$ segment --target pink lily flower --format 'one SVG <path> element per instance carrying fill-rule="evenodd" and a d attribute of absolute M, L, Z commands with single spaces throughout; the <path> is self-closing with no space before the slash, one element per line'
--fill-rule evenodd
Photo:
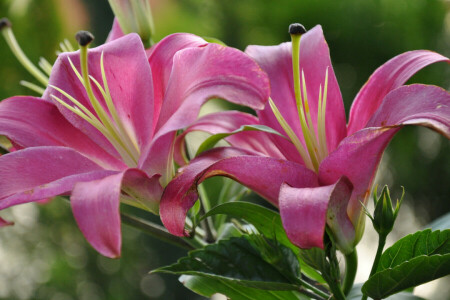
<path fill-rule="evenodd" d="M 158 214 L 160 198 L 164 187 L 174 174 L 173 146 L 177 130 L 186 127 L 196 119 L 200 108 L 208 99 L 218 97 L 257 109 L 262 109 L 270 94 L 267 76 L 252 59 L 239 50 L 214 44 L 209 44 L 199 37 L 189 34 L 174 34 L 167 37 L 153 47 L 149 58 L 138 35 L 130 34 L 87 51 L 88 35 L 80 36 L 81 51 L 61 54 L 54 65 L 48 86 L 42 98 L 19 96 L 6 99 L 0 103 L 0 134 L 8 137 L 18 150 L 0 157 L 0 209 L 61 195 L 69 195 L 74 216 L 82 233 L 97 251 L 108 257 L 120 257 L 121 239 L 120 202 L 136 206 Z"/>
<path fill-rule="evenodd" d="M 187 211 L 198 198 L 195 185 L 212 176 L 220 175 L 229 177 L 250 188 L 279 208 L 284 227 L 290 240 L 301 248 L 323 247 L 325 227 L 329 227 L 341 251 L 349 254 L 361 238 L 365 217 L 360 203 L 367 203 L 374 177 L 383 153 L 389 142 L 404 125 L 427 126 L 450 139 L 450 94 L 439 87 L 417 84 L 404 86 L 405 82 L 415 73 L 427 65 L 442 61 L 449 62 L 448 58 L 430 51 L 412 51 L 398 55 L 377 69 L 360 91 L 354 100 L 347 126 L 341 93 L 332 67 L 328 47 L 320 25 L 301 36 L 301 51 L 300 46 L 300 34 L 293 34 L 293 43 L 284 43 L 277 46 L 249 46 L 246 52 L 257 61 L 269 76 L 271 85 L 271 99 L 264 110 L 257 112 L 259 118 L 252 123 L 266 125 L 284 134 L 287 138 L 265 133 L 243 132 L 236 134 L 229 142 L 233 147 L 211 149 L 190 162 L 166 188 L 162 198 L 160 212 L 163 223 L 174 235 L 182 235 Z M 225 126 L 218 123 L 212 132 L 231 132 L 243 124 L 235 117 L 233 121 Z M 200 120 L 186 131 L 201 129 L 207 130 Z M 277 152 L 268 147 L 276 146 Z"/>

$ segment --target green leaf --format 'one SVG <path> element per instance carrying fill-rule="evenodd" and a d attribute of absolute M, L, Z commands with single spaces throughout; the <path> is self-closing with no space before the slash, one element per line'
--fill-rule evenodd
<path fill-rule="evenodd" d="M 231 238 L 228 240 L 222 240 L 215 244 L 208 245 L 201 249 L 190 251 L 187 257 L 182 258 L 175 264 L 157 269 L 151 272 L 168 273 L 182 275 L 196 275 L 221 280 L 230 281 L 243 286 L 268 290 L 297 290 L 301 287 L 291 278 L 299 278 L 299 266 L 292 265 L 292 262 L 296 261 L 293 252 L 281 245 L 280 246 L 289 251 L 283 251 L 283 255 L 279 255 L 279 261 L 273 265 L 265 261 L 260 254 L 252 245 L 245 236 L 236 238 Z M 287 265 L 289 261 L 291 265 L 290 269 L 286 268 L 280 271 L 275 265 Z"/>
<path fill-rule="evenodd" d="M 278 213 L 256 204 L 240 201 L 226 203 L 216 206 L 210 210 L 201 218 L 202 220 L 207 217 L 220 214 L 224 214 L 236 218 L 242 219 L 251 224 L 263 235 L 270 239 L 275 239 L 280 243 L 296 252 L 298 251 L 298 248 L 290 242 L 282 225 L 281 219 Z"/>
<path fill-rule="evenodd" d="M 433 222 L 427 225 L 426 228 L 430 228 L 433 230 L 442 230 L 449 229 L 450 227 L 450 212 L 446 214 L 433 221 Z"/>
<path fill-rule="evenodd" d="M 232 132 L 228 133 L 223 133 L 215 134 L 206 139 L 200 146 L 197 151 L 195 156 L 197 156 L 201 153 L 214 147 L 219 141 L 232 135 L 240 132 L 247 131 L 260 131 L 278 135 L 282 137 L 284 137 L 282 134 L 271 128 L 263 125 L 244 125 Z"/>
<path fill-rule="evenodd" d="M 281 244 L 291 249 L 294 253 L 298 254 L 300 249 L 290 242 L 282 225 L 280 215 L 276 212 L 258 205 L 248 202 L 236 201 L 222 204 L 215 207 L 208 211 L 203 217 L 204 218 L 219 214 L 224 214 L 236 218 L 242 219 L 251 224 L 262 234 L 269 239 L 275 239 Z M 324 284 L 325 282 L 321 275 L 312 268 L 310 267 L 300 259 L 299 261 L 302 272 L 311 278 Z"/>
<path fill-rule="evenodd" d="M 425 299 L 414 295 L 411 293 L 405 292 L 402 292 L 395 294 L 385 299 L 390 300 L 425 300 Z M 355 284 L 350 292 L 347 297 L 347 300 L 359 300 L 361 299 L 363 295 L 361 291 L 362 284 Z"/>
<path fill-rule="evenodd" d="M 203 39 L 209 43 L 213 43 L 218 44 L 223 46 L 227 46 L 224 42 L 217 38 L 212 37 L 202 36 Z"/>
<path fill-rule="evenodd" d="M 369 296 L 376 299 L 381 299 L 411 287 L 419 285 L 450 274 L 450 230 L 438 231 L 433 232 L 428 229 L 405 237 L 400 240 L 382 254 L 377 271 L 363 286 L 362 290 Z"/>
<path fill-rule="evenodd" d="M 308 300 L 309 298 L 295 291 L 269 291 L 246 287 L 229 281 L 198 276 L 186 275 L 182 275 L 179 279 L 180 282 L 189 289 L 198 294 L 206 297 L 210 297 L 216 293 L 220 293 L 233 300 L 304 300 Z"/>

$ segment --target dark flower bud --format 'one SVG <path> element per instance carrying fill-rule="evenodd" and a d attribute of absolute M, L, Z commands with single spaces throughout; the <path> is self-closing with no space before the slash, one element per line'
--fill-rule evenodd
<path fill-rule="evenodd" d="M 294 35 L 301 35 L 307 32 L 305 28 L 302 24 L 298 23 L 294 23 L 289 26 L 289 34 Z"/>
<path fill-rule="evenodd" d="M 83 47 L 89 45 L 94 39 L 94 37 L 90 32 L 86 31 L 79 31 L 76 35 L 75 37 L 79 45 Z"/>

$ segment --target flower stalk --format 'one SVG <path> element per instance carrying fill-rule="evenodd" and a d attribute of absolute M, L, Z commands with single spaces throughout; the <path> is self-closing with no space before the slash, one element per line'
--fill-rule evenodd
<path fill-rule="evenodd" d="M 346 255 L 345 256 L 345 260 L 346 266 L 345 275 L 342 286 L 343 293 L 347 296 L 348 294 L 353 286 L 353 285 L 356 275 L 358 263 L 358 259 L 356 249 L 354 251 Z"/>
<path fill-rule="evenodd" d="M 121 213 L 121 220 L 126 224 L 133 227 L 138 229 L 147 234 L 158 239 L 176 246 L 188 250 L 192 250 L 196 248 L 192 243 L 188 242 L 184 239 L 175 236 L 169 233 L 164 227 L 131 215 L 125 213 Z"/>

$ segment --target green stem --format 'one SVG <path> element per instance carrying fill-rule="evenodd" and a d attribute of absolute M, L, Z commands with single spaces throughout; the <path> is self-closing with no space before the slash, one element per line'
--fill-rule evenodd
<path fill-rule="evenodd" d="M 350 291 L 353 285 L 356 275 L 358 260 L 356 249 L 351 253 L 346 255 L 345 256 L 346 268 L 345 275 L 342 287 L 344 294 L 347 295 Z"/>
<path fill-rule="evenodd" d="M 154 237 L 176 246 L 184 249 L 191 250 L 197 248 L 190 243 L 186 240 L 171 234 L 163 227 L 159 225 L 121 212 L 121 220 L 126 224 L 136 228 Z"/>
<path fill-rule="evenodd" d="M 332 293 L 333 298 L 331 299 L 341 300 L 345 300 L 346 298 L 338 282 L 328 282 L 329 285 Z"/>
<path fill-rule="evenodd" d="M 329 299 L 329 295 L 321 290 L 317 288 L 311 284 L 305 281 L 306 280 L 299 279 L 299 283 L 305 288 L 313 292 L 320 297 L 325 299 Z"/>
<path fill-rule="evenodd" d="M 202 221 L 201 222 L 202 227 L 205 231 L 206 237 L 205 235 L 205 239 L 208 243 L 212 243 L 215 242 L 216 238 L 215 239 L 216 233 L 214 229 L 214 225 L 211 219 L 212 218 L 207 218 Z M 205 189 L 204 188 L 202 184 L 201 183 L 198 187 L 199 199 L 201 203 L 200 209 L 201 215 L 203 215 L 208 211 L 210 210 L 210 202 Z"/>
<path fill-rule="evenodd" d="M 340 300 L 345 300 L 346 298 L 341 288 L 340 282 L 340 278 L 339 263 L 336 254 L 336 250 L 334 246 L 330 247 L 332 248 L 326 250 L 329 261 L 329 267 L 327 276 L 325 278 L 333 295 L 331 299 Z M 327 227 L 327 233 L 329 230 Z"/>
<path fill-rule="evenodd" d="M 377 251 L 373 264 L 369 278 L 373 276 L 375 274 L 378 267 L 383 250 L 386 242 L 387 235 L 379 235 L 379 238 Z M 364 294 L 362 298 L 360 299 L 364 300 L 367 300 L 368 296 Z"/>
<path fill-rule="evenodd" d="M 328 282 L 330 289 L 333 295 L 332 296 L 333 298 L 331 299 L 341 300 L 345 300 L 346 298 L 338 282 Z"/>

